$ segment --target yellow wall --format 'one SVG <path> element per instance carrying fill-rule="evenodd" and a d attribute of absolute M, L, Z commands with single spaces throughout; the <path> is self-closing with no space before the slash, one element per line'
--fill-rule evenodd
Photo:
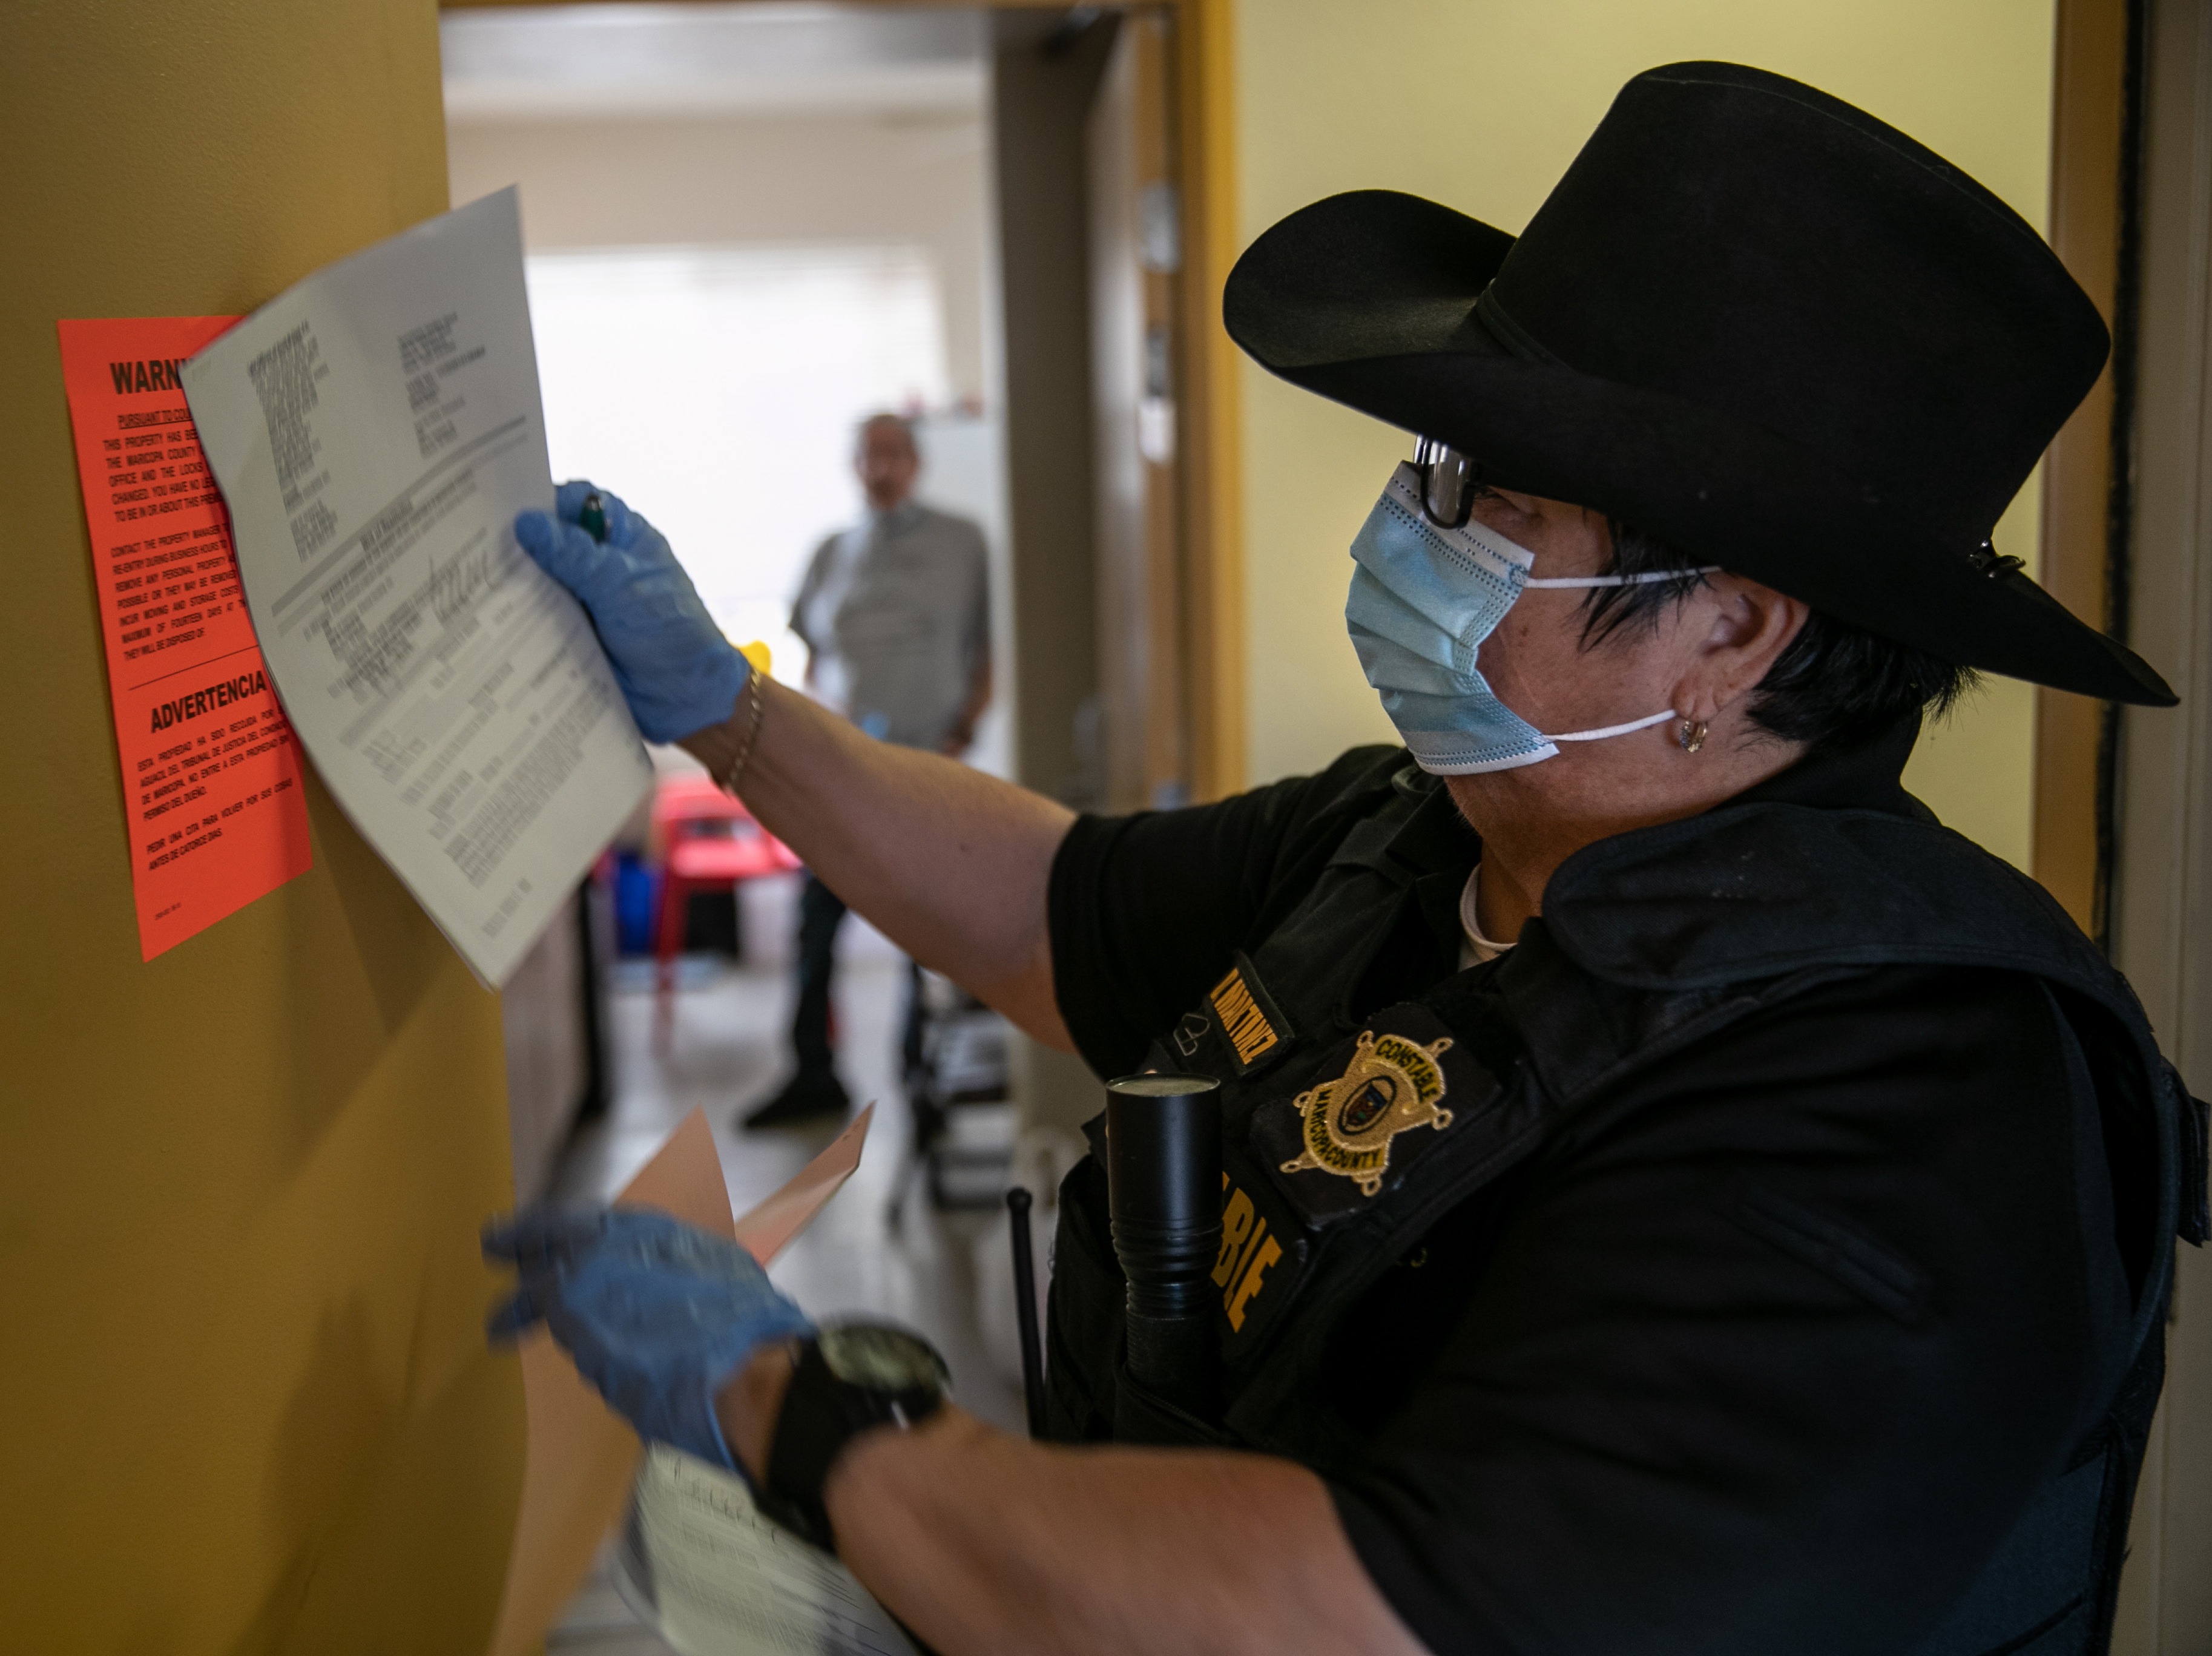
<path fill-rule="evenodd" d="M 1237 0 L 1235 70 L 1241 242 L 1303 203 L 1346 188 L 1394 187 L 1434 197 L 1511 231 L 1522 227 L 1629 76 L 1659 63 L 1709 57 L 1745 62 L 1808 80 L 1900 127 L 1966 169 L 2039 227 L 2045 222 L 2053 15 L 2048 0 Z M 1287 386 L 1247 363 L 1243 367 L 1249 770 L 1254 782 L 1313 767 L 1355 741 L 1394 739 L 1348 644 L 1340 619 L 1350 538 L 1410 440 L 1380 424 Z M 1947 821 L 2021 865 L 2028 860 L 2033 701 L 2024 686 L 1994 679 L 1975 703 L 1922 746 L 1907 780 Z M 1999 527 L 2002 549 L 2034 560 L 2037 506 L 2031 486 Z"/>
<path fill-rule="evenodd" d="M 0 112 L 9 256 L 0 262 L 0 463 L 7 480 L 6 603 L 0 605 L 0 701 L 9 737 L 8 808 L 0 816 L 0 1646 L 59 1653 L 476 1653 L 495 1610 L 519 1480 L 524 1429 L 516 1370 L 485 1353 L 479 1322 L 494 1288 L 477 1258 L 477 1225 L 508 1199 L 499 1012 L 319 787 L 310 787 L 314 870 L 148 964 L 138 958 L 117 763 L 53 323 L 59 317 L 216 313 L 248 309 L 312 268 L 443 209 L 446 188 L 434 13 L 429 0 L 255 0 L 151 7 L 111 0 L 13 0 L 0 14 L 0 57 L 15 68 Z"/>

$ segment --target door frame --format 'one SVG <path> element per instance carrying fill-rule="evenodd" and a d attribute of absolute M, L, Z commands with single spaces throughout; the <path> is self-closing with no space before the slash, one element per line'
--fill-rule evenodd
<path fill-rule="evenodd" d="M 1243 538 L 1243 451 L 1237 355 L 1221 323 L 1219 297 L 1237 251 L 1233 106 L 1233 0 L 1149 0 L 1117 9 L 1164 11 L 1173 15 L 1176 38 L 1172 144 L 1182 224 L 1178 333 L 1183 341 L 1176 421 L 1182 476 L 1182 540 L 1186 582 L 1183 622 L 1174 637 L 1147 640 L 1152 650 L 1183 654 L 1190 743 L 1189 779 L 1193 798 L 1202 802 L 1239 792 L 1246 784 L 1246 702 Z M 993 0 L 986 10 L 1066 10 L 1064 0 Z M 441 11 L 544 3 L 547 0 L 440 0 Z M 927 0 L 848 0 L 848 3 L 894 7 L 926 3 Z"/>
<path fill-rule="evenodd" d="M 2141 173 L 2143 0 L 2057 0 L 2054 32 L 2049 240 L 2114 333 L 2113 353 L 2090 392 L 2055 439 L 2044 460 L 2039 582 L 2070 610 L 2105 631 L 2126 631 L 2133 464 L 2136 261 L 2140 215 L 2136 181 Z M 2115 705 L 2047 688 L 2037 688 L 2031 871 L 2088 934 L 2110 947 L 2117 832 L 2119 714 Z"/>
<path fill-rule="evenodd" d="M 2175 709 L 2126 708 L 2112 722 L 2116 852 L 2109 903 L 2112 955 L 2136 988 L 2166 1052 L 2197 1093 L 2212 1091 L 2212 11 L 2199 0 L 2137 0 L 2142 78 L 2139 260 L 2123 262 L 2123 282 L 2135 275 L 2134 383 L 2124 382 L 2123 414 L 2131 413 L 2125 505 L 2134 538 L 2120 547 L 2128 579 L 2116 628 L 2166 673 L 2182 699 Z M 2212 1250 L 2181 1247 L 2166 1335 L 2166 1377 L 2138 1489 L 2113 1650 L 2127 1656 L 2177 1656 L 2212 1648 L 2212 1580 L 2204 1563 L 2212 1537 Z"/>

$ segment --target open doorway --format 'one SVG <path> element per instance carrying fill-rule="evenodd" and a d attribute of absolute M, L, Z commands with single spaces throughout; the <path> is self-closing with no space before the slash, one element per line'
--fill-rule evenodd
<path fill-rule="evenodd" d="M 518 185 L 554 475 L 586 476 L 622 494 L 667 533 L 726 634 L 769 645 L 777 678 L 804 684 L 810 658 L 791 608 L 816 549 L 865 515 L 850 463 L 856 422 L 885 409 L 910 418 L 921 462 L 918 500 L 978 525 L 988 553 L 993 697 L 967 760 L 1088 810 L 1170 806 L 1220 790 L 1219 739 L 1207 726 L 1209 610 L 1221 597 L 1194 552 L 1207 506 L 1193 452 L 1186 197 L 1178 181 L 1176 9 L 599 4 L 448 9 L 441 24 L 453 201 Z M 623 957 L 632 872 L 649 878 L 663 850 L 644 822 L 507 992 L 518 1191 L 602 1198 L 620 1186 L 695 1104 L 708 1112 L 739 1206 L 775 1187 L 829 1133 L 743 1134 L 735 1125 L 787 1065 L 799 877 L 766 877 L 680 919 L 690 950 L 664 996 L 650 961 Z M 1001 1035 L 997 1066 L 1013 1103 L 925 1115 L 915 1098 L 905 964 L 884 940 L 848 921 L 838 946 L 835 1014 L 840 1068 L 855 1101 L 878 1100 L 877 1139 L 854 1185 L 776 1271 L 817 1312 L 871 1310 L 922 1327 L 945 1350 L 969 1406 L 1018 1424 L 1013 1314 L 997 1192 L 1011 1177 L 1049 1192 L 1096 1083 Z M 605 1598 L 585 1604 L 554 1647 L 615 1649 L 636 1632 Z M 917 1169 L 912 1150 L 927 1136 L 983 1200 L 963 1212 L 933 1162 Z M 672 777 L 690 761 L 665 751 L 655 760 Z"/>
<path fill-rule="evenodd" d="M 856 422 L 882 409 L 915 416 L 924 444 L 953 452 L 927 455 L 920 495 L 996 521 L 1000 488 L 991 258 L 985 20 L 974 10 L 852 13 L 826 6 L 586 6 L 453 11 L 443 22 L 451 189 L 457 203 L 514 183 L 521 191 L 532 311 L 555 475 L 592 475 L 642 504 L 679 549 L 715 617 L 734 638 L 769 642 L 778 678 L 802 683 L 808 652 L 786 623 L 809 552 L 861 508 L 848 456 Z M 1004 737 L 994 731 L 985 762 L 1003 770 Z"/>

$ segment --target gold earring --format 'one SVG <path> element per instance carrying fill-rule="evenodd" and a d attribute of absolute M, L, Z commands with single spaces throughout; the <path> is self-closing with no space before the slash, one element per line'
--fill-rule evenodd
<path fill-rule="evenodd" d="M 1709 727 L 1705 721 L 1684 719 L 1680 725 L 1678 735 L 1679 744 L 1686 753 L 1695 754 L 1700 750 L 1707 737 Z"/>

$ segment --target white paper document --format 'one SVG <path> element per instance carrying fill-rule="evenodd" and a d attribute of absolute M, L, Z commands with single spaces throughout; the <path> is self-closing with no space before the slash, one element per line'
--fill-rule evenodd
<path fill-rule="evenodd" d="M 243 321 L 186 363 L 181 375 L 203 446 L 230 510 L 244 591 L 268 667 L 294 728 L 330 791 L 481 979 L 501 984 L 651 783 L 651 766 L 595 635 L 578 604 L 538 568 L 513 537 L 514 514 L 554 500 L 523 275 L 518 201 L 512 188 L 430 221 L 315 273 Z"/>
<path fill-rule="evenodd" d="M 632 1513 L 617 1559 L 617 1580 L 625 1598 L 680 1656 L 915 1656 L 914 1648 L 888 1613 L 834 1557 L 808 1544 L 761 1515 L 744 1483 L 734 1475 L 665 1446 L 650 1447 L 636 1481 Z"/>

